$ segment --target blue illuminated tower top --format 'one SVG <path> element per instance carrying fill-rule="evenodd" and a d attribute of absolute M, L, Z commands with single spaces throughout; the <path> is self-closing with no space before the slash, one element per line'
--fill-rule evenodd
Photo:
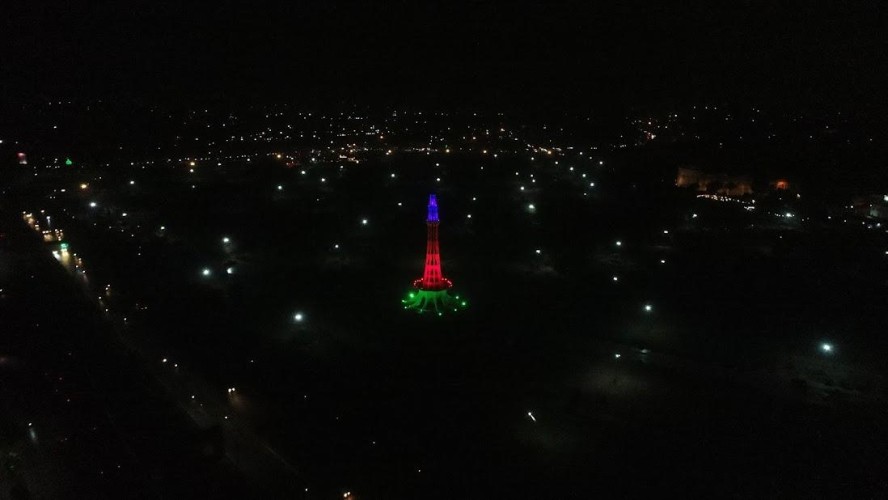
<path fill-rule="evenodd" d="M 430 194 L 429 198 L 428 209 L 428 213 L 427 222 L 439 222 L 438 214 L 438 210 L 436 198 L 436 194 Z"/>

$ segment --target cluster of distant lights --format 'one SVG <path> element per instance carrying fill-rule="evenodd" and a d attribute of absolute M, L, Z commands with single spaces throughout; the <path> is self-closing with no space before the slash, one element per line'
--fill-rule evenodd
<path fill-rule="evenodd" d="M 698 197 L 709 197 L 718 201 L 729 201 L 741 203 L 748 203 L 741 200 L 710 195 L 701 195 Z M 825 342 L 820 344 L 820 350 L 826 354 L 832 354 L 834 351 L 834 346 L 830 343 Z M 304 316 L 302 312 L 293 314 L 293 321 L 299 323 L 304 322 Z M 649 313 L 653 311 L 653 305 L 644 303 L 643 310 Z M 210 276 L 213 272 L 208 268 L 204 268 L 201 273 L 205 276 Z M 535 423 L 536 419 L 532 412 L 527 412 L 528 417 Z M 531 203 L 526 206 L 529 211 L 533 211 L 537 208 Z M 778 214 L 778 216 L 783 216 L 789 218 L 794 216 L 790 213 Z M 361 219 L 361 225 L 366 225 L 369 223 L 368 219 Z M 618 247 L 622 247 L 622 241 L 617 240 L 614 244 Z M 227 237 L 223 239 L 223 243 L 227 244 L 231 241 Z M 347 492 L 342 496 L 347 498 L 351 496 L 351 492 Z M 89 206 L 95 208 L 98 204 L 92 201 Z M 227 268 L 228 274 L 232 274 L 234 268 Z M 619 280 L 618 276 L 613 276 L 613 281 L 616 282 Z M 278 185 L 277 188 L 279 191 L 284 189 L 282 185 Z M 541 250 L 536 248 L 535 253 L 541 255 Z M 234 392 L 234 388 L 228 388 L 229 393 Z M 592 182 L 588 185 L 593 188 L 596 184 Z M 395 174 L 391 172 L 390 177 L 395 179 Z M 616 353 L 614 358 L 620 358 L 620 354 Z M 551 155 L 552 151 L 542 150 Z M 130 180 L 130 185 L 134 185 L 135 181 Z M 436 178 L 436 182 L 441 182 L 441 178 Z M 467 214 L 467 218 L 471 218 L 473 214 Z M 321 183 L 327 180 L 321 177 Z M 888 195 L 886 195 L 884 200 L 888 201 Z M 402 206 L 402 202 L 398 202 L 398 206 Z M 693 214 L 693 218 L 697 218 L 697 214 Z M 340 248 L 337 243 L 334 248 Z M 521 190 L 524 191 L 524 186 L 521 186 Z M 661 260 L 660 263 L 665 263 L 665 260 Z M 195 164 L 192 160 L 191 165 L 194 166 Z M 603 160 L 598 163 L 603 165 Z M 304 169 L 301 174 L 305 175 Z M 665 235 L 669 232 L 664 230 Z M 81 189 L 86 189 L 82 185 Z M 534 183 L 535 179 L 530 182 Z M 572 166 L 570 170 L 574 170 Z M 583 177 L 587 176 L 583 173 Z"/>

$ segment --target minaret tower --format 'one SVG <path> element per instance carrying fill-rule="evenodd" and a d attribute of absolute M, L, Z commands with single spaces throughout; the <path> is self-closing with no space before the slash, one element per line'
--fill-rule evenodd
<path fill-rule="evenodd" d="M 439 223 L 437 202 L 435 194 L 431 194 L 429 198 L 428 209 L 428 213 L 426 222 L 427 228 L 427 239 L 425 265 L 423 277 L 414 282 L 414 286 L 420 289 L 434 291 L 446 289 L 452 287 L 452 282 L 442 276 L 438 232 Z"/>
<path fill-rule="evenodd" d="M 460 301 L 460 296 L 451 297 L 447 291 L 453 286 L 452 281 L 442 276 L 439 242 L 439 221 L 437 200 L 435 194 L 430 194 L 429 199 L 426 223 L 427 229 L 427 240 L 425 262 L 423 277 L 414 281 L 413 285 L 415 290 L 409 293 L 407 298 L 402 301 L 405 309 L 414 309 L 419 312 L 433 311 L 442 316 L 444 312 L 455 311 L 467 305 L 465 301 Z"/>

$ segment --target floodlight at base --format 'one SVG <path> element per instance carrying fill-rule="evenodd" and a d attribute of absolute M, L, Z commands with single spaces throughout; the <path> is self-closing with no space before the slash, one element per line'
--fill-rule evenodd
<path fill-rule="evenodd" d="M 402 300 L 403 308 L 413 310 L 419 313 L 432 313 L 441 316 L 445 313 L 451 313 L 467 308 L 467 301 L 461 299 L 457 296 L 450 295 L 449 290 L 427 290 L 417 289 L 412 291 Z"/>

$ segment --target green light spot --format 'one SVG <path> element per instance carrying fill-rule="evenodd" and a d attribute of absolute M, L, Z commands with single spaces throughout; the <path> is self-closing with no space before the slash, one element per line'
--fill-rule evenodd
<path fill-rule="evenodd" d="M 465 301 L 460 302 L 450 295 L 447 290 L 424 290 L 420 289 L 409 293 L 407 299 L 402 300 L 402 303 L 406 309 L 411 309 L 421 313 L 427 311 L 437 313 L 438 316 L 443 316 L 443 312 L 458 311 L 460 306 L 465 307 L 466 305 Z"/>
<path fill-rule="evenodd" d="M 65 163 L 66 166 L 70 166 L 74 164 L 70 158 L 66 158 Z"/>

